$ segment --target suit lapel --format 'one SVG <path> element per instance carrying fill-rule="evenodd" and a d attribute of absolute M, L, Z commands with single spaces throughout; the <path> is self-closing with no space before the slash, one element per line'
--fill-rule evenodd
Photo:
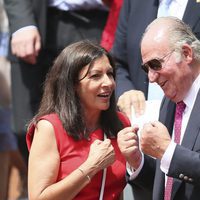
<path fill-rule="evenodd" d="M 168 130 L 171 136 L 172 134 L 174 121 L 175 107 L 175 103 L 174 103 L 165 97 L 163 100 L 160 111 L 159 120 L 160 122 L 164 123 Z"/>
<path fill-rule="evenodd" d="M 182 145 L 183 146 L 187 148 L 192 150 L 195 143 L 196 137 L 198 136 L 200 125 L 200 118 L 197 116 L 199 116 L 200 106 L 200 89 L 197 95 L 197 98 L 196 98 L 194 106 L 191 113 L 185 133 L 183 138 Z"/>

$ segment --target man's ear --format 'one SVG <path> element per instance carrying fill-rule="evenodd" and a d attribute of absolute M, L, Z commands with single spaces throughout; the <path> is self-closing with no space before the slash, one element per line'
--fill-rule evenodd
<path fill-rule="evenodd" d="M 188 64 L 192 62 L 194 57 L 194 53 L 193 50 L 189 44 L 183 44 L 182 49 L 182 57 Z"/>

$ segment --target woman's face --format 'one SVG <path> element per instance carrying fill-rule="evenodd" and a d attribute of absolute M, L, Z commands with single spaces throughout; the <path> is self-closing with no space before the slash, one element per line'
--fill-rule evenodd
<path fill-rule="evenodd" d="M 95 61 L 93 65 L 90 69 L 89 72 L 86 77 L 84 77 L 88 70 L 88 65 L 86 66 L 80 71 L 79 76 L 79 80 L 82 79 L 79 83 L 76 89 L 78 95 L 80 99 L 81 105 L 82 105 L 85 112 L 90 112 L 106 110 L 109 108 L 110 104 L 110 98 L 114 89 L 115 89 L 115 82 L 113 76 L 113 69 L 107 57 L 105 55 Z"/>

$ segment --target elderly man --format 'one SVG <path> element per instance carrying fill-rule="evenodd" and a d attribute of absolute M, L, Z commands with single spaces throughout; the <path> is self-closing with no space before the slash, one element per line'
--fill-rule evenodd
<path fill-rule="evenodd" d="M 159 122 L 157 121 L 145 124 L 141 132 L 141 136 L 139 141 L 137 134 L 137 128 L 127 128 L 118 133 L 118 141 L 120 149 L 130 165 L 128 169 L 129 181 L 131 185 L 140 186 L 153 190 L 153 200 L 172 199 L 176 200 L 193 199 L 191 200 L 199 199 L 200 191 L 200 103 L 200 42 L 195 36 L 187 25 L 177 18 L 171 17 L 164 17 L 154 20 L 147 28 L 141 42 L 141 51 L 143 63 L 142 67 L 148 75 L 149 81 L 158 83 L 166 95 L 161 106 Z"/>

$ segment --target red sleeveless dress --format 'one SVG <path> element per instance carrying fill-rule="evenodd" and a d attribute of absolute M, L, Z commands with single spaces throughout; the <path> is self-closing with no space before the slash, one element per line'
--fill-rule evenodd
<path fill-rule="evenodd" d="M 79 167 L 87 158 L 89 152 L 90 146 L 95 139 L 103 140 L 104 136 L 103 131 L 100 129 L 94 131 L 90 136 L 90 140 L 85 140 L 75 141 L 72 137 L 68 135 L 64 129 L 60 120 L 57 114 L 51 114 L 41 117 L 40 119 L 46 120 L 50 122 L 53 126 L 56 138 L 57 145 L 60 156 L 61 161 L 57 181 L 59 181 L 63 179 L 73 171 Z M 116 156 L 116 161 L 112 165 L 107 168 L 106 180 L 104 194 L 104 200 L 118 200 L 120 194 L 123 190 L 126 184 L 125 178 L 126 168 L 125 160 L 120 151 L 118 147 L 116 138 L 114 139 L 111 138 L 111 142 L 114 148 Z M 84 188 L 81 191 L 74 199 L 77 200 L 98 200 L 100 191 L 103 171 L 100 171 L 92 178 L 90 183 Z M 28 148 L 30 149 L 34 132 L 35 127 L 33 124 L 26 136 Z M 123 115 L 119 112 L 119 117 L 125 127 L 130 125 L 129 120 Z"/>

